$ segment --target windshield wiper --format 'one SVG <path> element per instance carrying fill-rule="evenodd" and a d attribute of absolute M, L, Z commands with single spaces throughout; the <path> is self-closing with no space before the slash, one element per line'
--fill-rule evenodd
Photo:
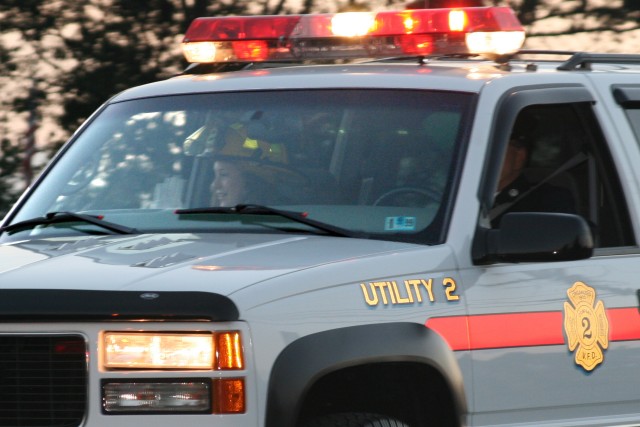
<path fill-rule="evenodd" d="M 118 234 L 134 234 L 139 232 L 136 229 L 102 220 L 102 217 L 71 212 L 50 212 L 41 217 L 37 217 L 11 224 L 0 228 L 0 232 L 10 232 L 23 229 L 33 228 L 37 226 L 71 222 L 81 222 L 88 223 Z"/>
<path fill-rule="evenodd" d="M 174 212 L 179 215 L 198 214 L 230 214 L 265 215 L 278 216 L 323 231 L 332 236 L 345 237 L 366 237 L 363 233 L 356 232 L 308 218 L 304 212 L 298 212 L 278 209 L 262 205 L 244 204 L 240 204 L 232 207 L 211 207 L 179 209 Z"/>

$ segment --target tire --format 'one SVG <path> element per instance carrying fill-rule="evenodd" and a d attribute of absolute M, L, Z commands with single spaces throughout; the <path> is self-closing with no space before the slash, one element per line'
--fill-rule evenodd
<path fill-rule="evenodd" d="M 409 425 L 396 419 L 381 415 L 366 413 L 338 413 L 318 417 L 304 424 L 302 427 L 410 427 Z"/>

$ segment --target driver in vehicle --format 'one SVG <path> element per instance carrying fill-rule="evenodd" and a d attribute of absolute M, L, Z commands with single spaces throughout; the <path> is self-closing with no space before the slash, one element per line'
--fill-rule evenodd
<path fill-rule="evenodd" d="M 549 173 L 544 177 L 536 181 L 531 178 L 532 174 L 528 174 L 529 164 L 534 147 L 537 127 L 537 119 L 523 113 L 517 120 L 511 135 L 504 158 L 493 207 L 491 213 L 492 223 L 495 227 L 506 212 L 540 212 L 577 213 L 576 200 L 571 191 L 555 184 L 556 173 Z"/>

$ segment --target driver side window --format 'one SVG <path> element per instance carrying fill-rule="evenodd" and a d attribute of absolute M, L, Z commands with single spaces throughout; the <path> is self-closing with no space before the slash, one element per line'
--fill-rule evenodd
<path fill-rule="evenodd" d="M 532 105 L 521 110 L 514 123 L 502 164 L 498 185 L 490 215 L 492 227 L 498 227 L 502 217 L 509 212 L 548 212 L 577 214 L 583 216 L 591 226 L 594 235 L 596 247 L 628 246 L 633 244 L 629 218 L 619 181 L 610 155 L 594 114 L 587 103 L 574 104 Z"/>

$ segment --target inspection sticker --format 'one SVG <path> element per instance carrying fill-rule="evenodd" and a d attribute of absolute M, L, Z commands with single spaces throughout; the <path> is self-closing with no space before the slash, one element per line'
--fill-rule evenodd
<path fill-rule="evenodd" d="M 414 231 L 416 228 L 416 217 L 404 216 L 399 216 L 395 217 L 387 217 L 385 220 L 385 231 Z"/>

